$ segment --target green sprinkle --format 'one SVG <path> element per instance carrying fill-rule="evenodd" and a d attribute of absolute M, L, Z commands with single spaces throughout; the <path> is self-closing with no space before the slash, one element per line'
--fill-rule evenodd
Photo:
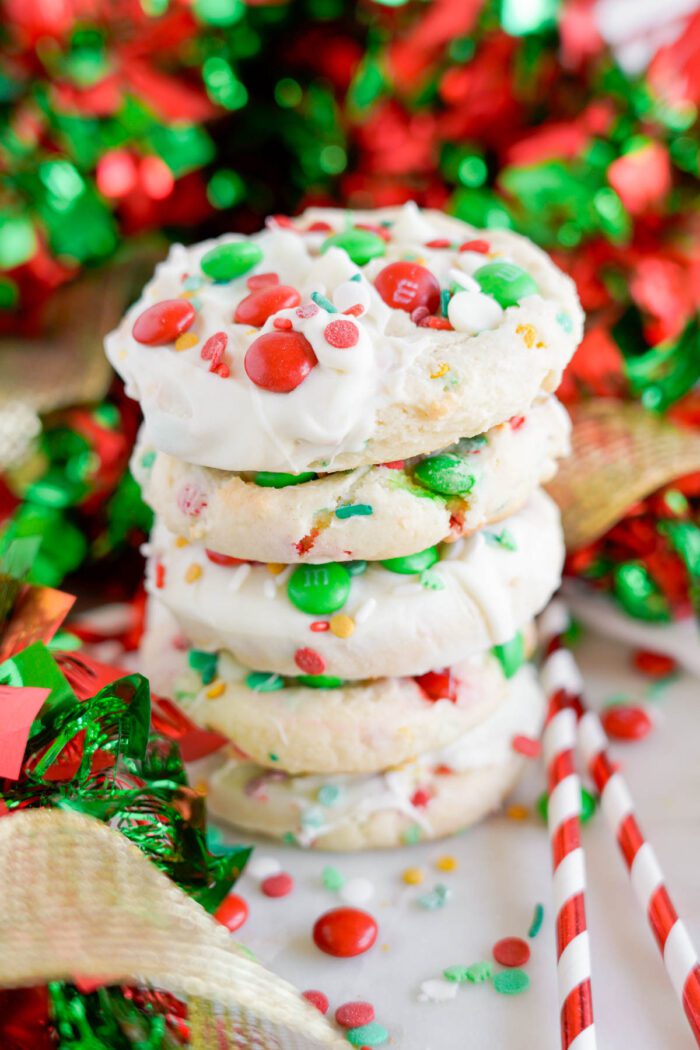
<path fill-rule="evenodd" d="M 373 514 L 373 509 L 371 505 L 367 504 L 356 504 L 354 505 L 345 505 L 337 508 L 335 512 L 336 517 L 340 519 L 344 519 L 357 516 L 368 516 Z"/>
<path fill-rule="evenodd" d="M 143 454 L 140 460 L 140 465 L 145 469 L 150 469 L 153 465 L 155 461 L 156 457 L 156 451 L 150 451 Z"/>
<path fill-rule="evenodd" d="M 292 832 L 284 832 L 282 836 L 282 840 L 285 844 L 290 845 L 296 846 L 298 844 L 296 835 Z"/>
<path fill-rule="evenodd" d="M 444 580 L 440 574 L 429 569 L 421 573 L 420 578 L 420 584 L 424 589 L 437 591 L 445 588 L 445 584 Z"/>
<path fill-rule="evenodd" d="M 469 979 L 469 967 L 455 965 L 447 968 L 443 971 L 443 976 L 446 980 L 457 983 L 466 983 Z"/>
<path fill-rule="evenodd" d="M 325 822 L 325 817 L 321 810 L 317 808 L 310 808 L 301 813 L 301 822 L 303 827 L 321 827 Z"/>
<path fill-rule="evenodd" d="M 278 674 L 266 672 L 251 672 L 246 676 L 245 683 L 251 690 L 261 693 L 276 691 L 284 688 L 285 684 L 284 679 Z"/>
<path fill-rule="evenodd" d="M 518 550 L 517 542 L 511 532 L 507 529 L 503 529 L 497 533 L 485 531 L 486 540 L 493 545 L 499 546 L 504 549 L 513 552 Z"/>
<path fill-rule="evenodd" d="M 321 878 L 324 888 L 333 892 L 339 891 L 344 885 L 346 880 L 340 870 L 332 866 L 326 865 L 322 871 Z"/>
<path fill-rule="evenodd" d="M 183 289 L 189 291 L 195 291 L 202 287 L 204 283 L 204 279 L 197 275 L 190 275 L 183 281 Z"/>
<path fill-rule="evenodd" d="M 311 293 L 311 299 L 315 304 L 329 313 L 334 313 L 338 312 L 336 308 L 331 301 L 319 292 L 315 291 Z"/>
<path fill-rule="evenodd" d="M 347 1030 L 346 1035 L 347 1040 L 355 1047 L 373 1047 L 378 1046 L 386 1042 L 389 1036 L 388 1030 L 376 1022 L 371 1022 L 367 1024 Z"/>
<path fill-rule="evenodd" d="M 332 807 L 339 801 L 341 794 L 340 788 L 332 784 L 327 784 L 318 789 L 316 798 L 319 803 L 326 807 Z"/>
<path fill-rule="evenodd" d="M 451 297 L 451 291 L 448 289 L 442 289 L 440 295 L 440 311 L 443 317 L 447 317 L 448 313 L 448 307 Z"/>
<path fill-rule="evenodd" d="M 460 453 L 473 453 L 479 451 L 489 444 L 487 434 L 481 434 L 468 438 L 461 438 L 457 447 Z"/>
<path fill-rule="evenodd" d="M 493 985 L 495 990 L 499 993 L 505 995 L 517 995 L 523 993 L 529 988 L 530 980 L 526 972 L 520 969 L 515 968 L 501 971 L 496 974 L 493 979 Z"/>
<path fill-rule="evenodd" d="M 499 645 L 493 646 L 491 650 L 500 663 L 504 674 L 507 679 L 511 679 L 525 662 L 525 651 L 524 640 L 522 632 L 518 632 L 509 642 Z"/>
<path fill-rule="evenodd" d="M 569 314 L 563 311 L 556 315 L 556 321 L 565 332 L 571 333 L 573 329 L 573 323 Z"/>
<path fill-rule="evenodd" d="M 362 275 L 358 272 L 351 277 L 350 280 L 354 282 L 361 282 L 362 278 Z"/>
<path fill-rule="evenodd" d="M 195 649 L 191 649 L 188 654 L 188 663 L 190 668 L 198 672 L 204 685 L 210 684 L 216 676 L 218 664 L 218 653 L 212 653 Z"/>
<path fill-rule="evenodd" d="M 544 918 L 544 908 L 541 903 L 537 903 L 534 912 L 533 917 L 527 936 L 532 939 L 536 937 L 542 926 Z"/>
<path fill-rule="evenodd" d="M 268 759 L 271 761 L 275 762 L 279 761 L 279 757 L 276 753 L 271 752 L 269 753 L 268 754 Z"/>
<path fill-rule="evenodd" d="M 402 841 L 408 845 L 415 844 L 420 841 L 422 833 L 420 826 L 416 824 L 412 824 L 402 835 Z"/>
<path fill-rule="evenodd" d="M 468 967 L 466 971 L 467 980 L 471 983 L 478 984 L 490 980 L 493 974 L 493 968 L 491 963 L 487 961 L 481 961 Z"/>
<path fill-rule="evenodd" d="M 443 908 L 446 904 L 451 896 L 451 892 L 449 888 L 443 884 L 437 884 L 433 890 L 417 898 L 418 905 L 426 910 L 437 910 Z"/>

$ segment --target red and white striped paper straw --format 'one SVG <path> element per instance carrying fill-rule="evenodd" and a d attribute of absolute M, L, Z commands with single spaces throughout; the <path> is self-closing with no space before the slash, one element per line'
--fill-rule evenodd
<path fill-rule="evenodd" d="M 543 639 L 549 651 L 543 670 L 543 681 L 552 707 L 562 713 L 570 713 L 578 722 L 578 744 L 586 767 L 600 795 L 602 812 L 618 844 L 628 871 L 635 894 L 645 914 L 662 956 L 667 973 L 681 1003 L 698 1046 L 700 1046 L 700 967 L 697 954 L 684 923 L 679 917 L 666 888 L 664 877 L 651 844 L 646 840 L 636 819 L 632 797 L 622 776 L 607 754 L 609 742 L 598 716 L 587 708 L 583 696 L 583 683 L 572 653 L 564 647 L 562 635 L 569 623 L 569 616 L 565 606 L 557 602 L 548 609 L 541 622 Z"/>
<path fill-rule="evenodd" d="M 585 908 L 585 864 L 580 832 L 581 786 L 574 764 L 574 751 L 576 743 L 576 714 L 572 711 L 551 706 L 543 736 L 543 753 L 548 779 L 548 807 L 547 811 L 553 866 L 553 893 L 556 917 L 557 973 L 559 995 L 561 1042 L 563 1050 L 595 1050 L 596 1042 L 592 1004 L 590 947 Z"/>

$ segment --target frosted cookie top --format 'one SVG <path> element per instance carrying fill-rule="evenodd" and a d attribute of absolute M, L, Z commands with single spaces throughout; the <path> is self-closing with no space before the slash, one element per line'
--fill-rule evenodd
<path fill-rule="evenodd" d="M 128 394 L 142 402 L 149 440 L 155 448 L 192 463 L 229 470 L 332 470 L 429 452 L 463 436 L 479 433 L 528 407 L 541 390 L 553 390 L 580 337 L 582 317 L 573 286 L 539 249 L 509 231 L 480 232 L 453 218 L 410 205 L 368 213 L 315 208 L 297 219 L 271 218 L 263 231 L 249 238 L 231 235 L 188 248 L 175 244 L 138 301 L 105 343 L 110 361 L 126 381 Z"/>

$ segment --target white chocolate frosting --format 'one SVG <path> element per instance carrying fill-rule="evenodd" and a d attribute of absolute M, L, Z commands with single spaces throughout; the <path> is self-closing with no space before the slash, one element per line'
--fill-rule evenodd
<path fill-rule="evenodd" d="M 309 469 L 334 470 L 421 454 L 483 431 L 525 410 L 542 391 L 553 391 L 582 334 L 582 317 L 573 285 L 535 246 L 507 230 L 479 231 L 439 212 L 421 212 L 411 203 L 403 208 L 361 213 L 315 209 L 284 227 L 273 222 L 250 240 L 262 250 L 262 260 L 251 271 L 226 283 L 214 283 L 200 271 L 201 258 L 217 244 L 247 240 L 234 235 L 190 247 L 175 245 L 118 328 L 105 339 L 108 358 L 125 381 L 127 393 L 142 403 L 148 442 L 157 449 L 190 463 L 234 471 L 257 470 L 299 472 Z M 418 259 L 446 289 L 457 288 L 449 319 L 460 328 L 446 331 L 420 326 L 403 310 L 388 306 L 373 285 L 378 273 L 391 262 Z M 247 375 L 243 358 L 259 335 L 274 331 L 275 321 L 290 324 L 310 342 L 318 362 L 292 392 L 278 393 L 257 386 Z M 149 305 L 184 297 L 194 305 L 197 315 L 188 333 L 194 345 L 141 345 L 131 332 L 135 321 Z M 257 328 L 233 322 L 235 308 L 249 293 L 247 279 L 271 271 L 300 292 L 303 307 L 283 309 Z M 493 260 L 514 262 L 532 276 L 539 290 L 504 310 L 492 296 L 482 294 L 471 274 Z M 331 232 L 345 230 L 354 222 L 388 223 L 389 237 L 384 255 L 358 267 L 341 247 L 320 248 Z M 344 317 L 357 328 L 357 342 L 349 350 L 332 347 L 324 334 L 328 322 L 350 308 L 361 312 Z M 227 336 L 226 379 L 211 371 L 200 353 L 205 342 L 217 332 Z M 458 250 L 461 244 L 482 236 L 489 244 L 488 254 Z M 318 221 L 332 227 L 322 234 L 308 229 Z M 448 239 L 450 247 L 428 247 L 436 239 Z M 312 294 L 331 307 L 313 308 Z"/>
<path fill-rule="evenodd" d="M 508 641 L 543 608 L 559 584 L 564 552 L 558 509 L 551 499 L 539 490 L 521 511 L 499 524 L 441 548 L 439 561 L 419 574 L 399 574 L 374 561 L 352 578 L 343 606 L 330 615 L 303 612 L 290 601 L 287 590 L 293 566 L 246 564 L 229 567 L 211 563 L 203 548 L 179 540 L 160 524 L 155 527 L 149 550 L 147 588 L 172 612 L 180 628 L 196 647 L 212 651 L 226 649 L 245 667 L 290 676 L 321 674 L 351 679 L 424 674 L 433 669 L 451 666 L 471 655 Z M 312 578 L 325 584 L 330 575 L 322 567 L 297 571 L 319 573 Z M 336 633 L 334 615 L 341 614 L 340 634 Z M 309 670 L 309 652 L 316 670 Z"/>

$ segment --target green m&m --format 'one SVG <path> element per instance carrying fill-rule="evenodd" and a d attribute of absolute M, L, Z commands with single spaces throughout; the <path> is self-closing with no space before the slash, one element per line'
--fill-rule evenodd
<path fill-rule="evenodd" d="M 200 264 L 202 271 L 213 280 L 219 282 L 225 282 L 230 281 L 246 273 L 261 261 L 263 257 L 263 250 L 256 244 L 249 241 L 239 241 L 221 244 L 207 252 L 202 258 Z"/>
<path fill-rule="evenodd" d="M 363 266 L 373 259 L 384 255 L 386 251 L 386 245 L 382 237 L 369 230 L 352 228 L 329 236 L 323 243 L 321 247 L 322 254 L 333 246 L 344 250 L 356 265 Z"/>
<path fill-rule="evenodd" d="M 395 573 L 408 575 L 413 574 L 418 574 L 428 569 L 439 560 L 439 554 L 437 546 L 433 546 L 414 554 L 381 561 L 381 564 L 387 569 Z"/>
<path fill-rule="evenodd" d="M 281 690 L 286 687 L 284 680 L 280 675 L 270 672 L 251 672 L 246 676 L 245 683 L 252 691 L 263 693 Z"/>
<path fill-rule="evenodd" d="M 313 472 L 306 472 L 299 474 L 294 474 L 279 472 L 257 472 L 254 479 L 255 484 L 261 487 L 281 488 L 299 484 L 315 479 L 317 475 Z"/>
<path fill-rule="evenodd" d="M 345 684 L 343 679 L 337 677 L 325 675 L 302 675 L 296 677 L 295 681 L 300 684 L 313 688 L 324 689 L 333 689 L 342 687 Z"/>
<path fill-rule="evenodd" d="M 537 294 L 538 288 L 536 283 L 529 273 L 513 263 L 505 262 L 493 262 L 485 265 L 476 270 L 472 275 L 479 285 L 483 293 L 492 297 L 504 308 L 516 305 L 523 298 L 530 295 Z"/>
<path fill-rule="evenodd" d="M 467 494 L 474 487 L 475 477 L 469 470 L 463 459 L 451 453 L 444 453 L 427 457 L 415 466 L 414 475 L 419 483 L 434 493 L 450 496 Z"/>
<path fill-rule="evenodd" d="M 308 614 L 315 615 L 332 613 L 342 608 L 348 597 L 351 585 L 351 577 L 344 565 L 332 562 L 319 565 L 299 566 L 295 568 L 288 582 L 287 588 L 289 599 L 296 608 Z"/>

